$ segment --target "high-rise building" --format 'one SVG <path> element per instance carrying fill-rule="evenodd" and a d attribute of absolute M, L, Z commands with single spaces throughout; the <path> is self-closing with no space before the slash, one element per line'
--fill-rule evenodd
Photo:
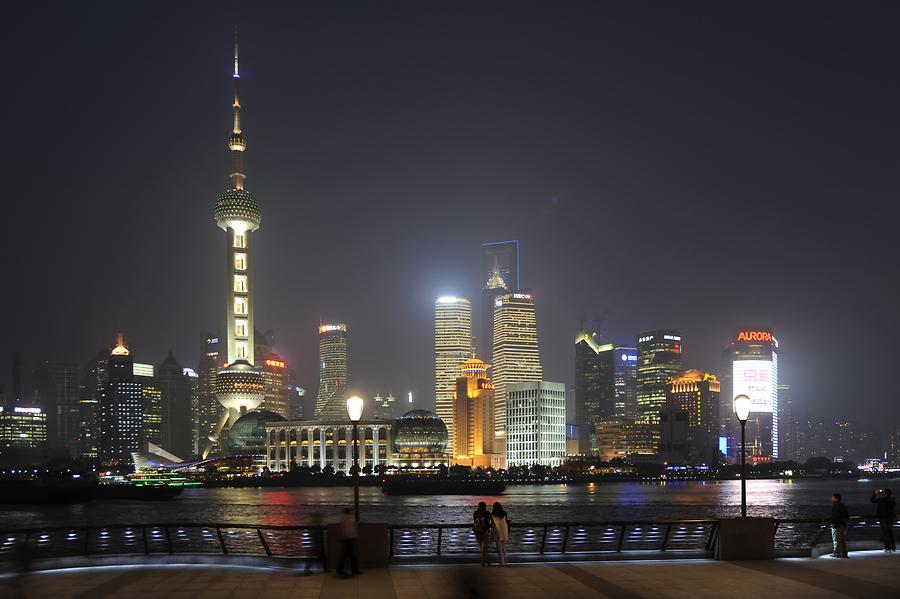
<path fill-rule="evenodd" d="M 214 440 L 214 433 L 225 409 L 215 396 L 215 384 L 218 371 L 225 365 L 223 356 L 220 351 L 220 341 L 218 337 L 208 333 L 204 338 L 197 371 L 197 398 L 195 419 L 196 423 L 197 435 L 195 439 L 195 453 L 206 458 L 216 447 Z"/>
<path fill-rule="evenodd" d="M 0 454 L 14 453 L 19 460 L 25 460 L 32 459 L 38 462 L 42 456 L 39 452 L 45 449 L 47 445 L 47 413 L 40 407 L 30 405 L 14 404 L 7 402 L 7 405 L 0 405 Z"/>
<path fill-rule="evenodd" d="M 472 312 L 470 300 L 461 297 L 443 296 L 436 299 L 434 309 L 435 402 L 436 412 L 448 429 L 449 439 L 453 440 L 453 397 L 459 365 L 466 361 L 472 351 Z"/>
<path fill-rule="evenodd" d="M 80 397 L 79 370 L 75 365 L 44 361 L 39 364 L 35 370 L 35 379 L 36 403 L 46 411 L 48 448 L 55 453 L 61 452 L 72 458 L 80 455 L 79 447 L 80 421 L 79 401 Z"/>
<path fill-rule="evenodd" d="M 232 156 L 231 188 L 219 196 L 214 212 L 216 225 L 226 232 L 227 283 L 227 300 L 226 341 L 223 353 L 227 366 L 217 372 L 215 386 L 217 399 L 227 411 L 227 419 L 220 419 L 215 435 L 227 428 L 242 415 L 257 408 L 264 398 L 265 386 L 262 372 L 255 366 L 253 273 L 252 264 L 253 234 L 261 225 L 261 208 L 255 197 L 244 188 L 243 155 L 246 145 L 242 132 L 239 93 L 238 43 L 235 38 L 233 85 L 233 128 L 228 143 Z"/>
<path fill-rule="evenodd" d="M 672 378 L 681 371 L 682 339 L 680 333 L 672 330 L 656 330 L 643 333 L 638 336 L 637 351 L 638 358 L 637 369 L 637 417 L 653 425 L 659 423 L 661 413 L 666 407 L 666 392 Z"/>
<path fill-rule="evenodd" d="M 147 444 L 151 443 L 158 446 L 163 446 L 162 436 L 163 406 L 162 394 L 158 384 L 154 365 L 146 363 L 133 362 L 132 370 L 135 382 L 140 383 L 142 390 L 143 430 L 141 440 L 141 451 L 147 451 Z"/>
<path fill-rule="evenodd" d="M 747 455 L 754 461 L 764 461 L 780 458 L 778 439 L 778 343 L 771 329 L 739 329 L 728 348 L 727 353 L 732 364 L 732 396 L 747 395 L 751 400 L 750 415 L 746 424 L 746 443 Z"/>
<path fill-rule="evenodd" d="M 452 461 L 457 464 L 474 467 L 491 467 L 498 464 L 494 454 L 494 403 L 493 386 L 487 375 L 487 370 L 491 366 L 474 356 L 458 366 L 459 374 L 453 394 L 453 436 L 450 440 Z"/>
<path fill-rule="evenodd" d="M 157 370 L 157 384 L 161 394 L 161 410 L 162 414 L 161 425 L 160 446 L 181 459 L 187 460 L 193 455 L 193 429 L 191 417 L 192 383 L 184 368 L 179 364 L 170 351 L 165 359 Z"/>
<path fill-rule="evenodd" d="M 488 242 L 482 244 L 482 272 L 483 280 L 490 280 L 494 275 L 494 270 L 498 271 L 500 277 L 506 284 L 506 288 L 510 291 L 517 291 L 521 289 L 520 268 L 520 245 L 518 240 L 510 240 L 506 241 Z"/>
<path fill-rule="evenodd" d="M 800 461 L 802 457 L 799 452 L 798 439 L 798 429 L 799 425 L 795 414 L 789 384 L 778 383 L 778 394 L 779 414 L 778 418 L 779 456 L 781 460 L 789 460 Z"/>
<path fill-rule="evenodd" d="M 686 370 L 674 376 L 667 391 L 667 407 L 670 412 L 683 413 L 687 424 L 686 437 L 687 444 L 685 458 L 693 463 L 711 464 L 718 462 L 718 437 L 719 425 L 718 420 L 720 397 L 720 383 L 714 374 L 697 370 Z"/>
<path fill-rule="evenodd" d="M 345 394 L 348 382 L 348 362 L 347 325 L 343 323 L 324 323 L 319 326 L 319 385 L 315 413 L 316 418 L 337 418 L 346 417 Z"/>
<path fill-rule="evenodd" d="M 108 380 L 104 386 L 98 402 L 99 414 L 99 460 L 109 467 L 126 470 L 130 470 L 133 466 L 132 453 L 142 451 L 142 438 L 144 434 L 143 416 L 144 400 L 142 385 L 134 380 L 133 361 L 130 350 L 125 346 L 122 334 L 120 333 L 115 347 L 109 355 L 107 368 Z"/>
<path fill-rule="evenodd" d="M 616 400 L 614 349 L 612 344 L 599 344 L 596 339 L 596 333 L 582 331 L 575 338 L 575 422 L 579 429 L 579 454 L 588 454 L 595 455 L 597 451 L 596 434 L 597 421 L 618 415 L 615 408 Z"/>
<path fill-rule="evenodd" d="M 80 387 L 79 414 L 79 440 L 78 447 L 80 455 L 85 461 L 94 462 L 99 459 L 100 419 L 100 400 L 109 378 L 109 357 L 113 347 L 103 347 L 97 353 L 84 367 Z"/>
<path fill-rule="evenodd" d="M 191 437 L 190 456 L 195 457 L 200 455 L 199 445 L 200 431 L 200 424 L 198 416 L 200 409 L 200 393 L 199 376 L 196 370 L 190 367 L 183 367 L 183 373 L 187 378 L 190 389 L 190 427 Z"/>
<path fill-rule="evenodd" d="M 477 351 L 485 360 L 491 360 L 493 346 L 493 318 L 496 299 L 510 292 L 510 287 L 501 274 L 499 256 L 495 255 L 493 268 L 482 291 L 481 301 L 480 328 L 481 334 L 475 338 Z"/>
<path fill-rule="evenodd" d="M 635 418 L 637 411 L 637 367 L 638 357 L 636 348 L 626 347 L 615 347 L 614 352 L 614 378 L 615 394 L 614 415 L 627 418 Z"/>
<path fill-rule="evenodd" d="M 274 350 L 274 334 L 271 330 L 263 334 L 256 332 L 256 353 L 258 366 L 262 371 L 265 384 L 265 396 L 258 409 L 272 412 L 286 418 L 290 415 L 290 404 L 289 387 L 293 381 L 293 372 L 283 357 Z"/>
<path fill-rule="evenodd" d="M 507 390 L 510 385 L 521 382 L 534 381 L 541 381 L 543 377 L 539 348 L 534 299 L 530 291 L 507 293 L 496 299 L 494 315 L 492 376 L 495 389 L 495 431 L 498 439 L 506 439 L 506 424 Z"/>
<path fill-rule="evenodd" d="M 658 451 L 658 437 L 652 428 L 643 423 L 630 418 L 614 417 L 598 421 L 596 428 L 596 434 L 599 460 L 608 462 L 615 458 L 625 459 L 637 456 L 651 457 L 656 455 Z"/>
<path fill-rule="evenodd" d="M 559 466 L 564 458 L 566 450 L 566 425 L 565 384 L 543 381 L 529 381 L 510 384 L 507 388 L 508 393 L 507 408 L 506 462 L 508 467 L 535 464 L 551 467 Z"/>

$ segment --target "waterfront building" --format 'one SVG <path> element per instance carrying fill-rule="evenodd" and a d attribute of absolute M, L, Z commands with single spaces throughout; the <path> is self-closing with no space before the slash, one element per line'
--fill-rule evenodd
<path fill-rule="evenodd" d="M 242 162 L 246 146 L 241 123 L 241 105 L 239 97 L 239 80 L 238 45 L 235 39 L 234 54 L 232 118 L 232 133 L 227 144 L 232 154 L 231 187 L 219 196 L 214 213 L 216 225 L 226 233 L 227 287 L 226 306 L 227 314 L 225 347 L 221 349 L 227 365 L 216 373 L 215 395 L 226 411 L 215 428 L 214 436 L 226 429 L 242 415 L 257 408 L 264 399 L 265 386 L 262 371 L 255 366 L 254 318 L 255 302 L 253 291 L 253 234 L 261 225 L 261 208 L 255 197 L 244 188 L 245 175 Z"/>
<path fill-rule="evenodd" d="M 47 448 L 47 412 L 40 407 L 32 405 L 25 405 L 21 402 L 17 404 L 8 401 L 5 405 L 0 405 L 0 455 L 15 455 L 19 460 L 33 459 L 38 462 L 43 456 L 42 452 Z"/>
<path fill-rule="evenodd" d="M 615 397 L 613 415 L 618 417 L 635 418 L 637 414 L 637 369 L 638 357 L 636 348 L 626 347 L 615 347 L 613 360 L 614 364 L 614 393 Z"/>
<path fill-rule="evenodd" d="M 76 365 L 47 361 L 42 361 L 35 370 L 35 402 L 45 410 L 47 422 L 47 446 L 52 453 L 64 455 L 71 458 L 79 456 L 80 417 L 79 404 L 80 396 L 79 369 Z"/>
<path fill-rule="evenodd" d="M 677 374 L 673 377 L 667 390 L 668 430 L 663 431 L 663 443 L 668 439 L 679 439 L 681 435 L 673 427 L 683 416 L 686 427 L 684 434 L 684 450 L 669 447 L 669 451 L 680 451 L 685 459 L 693 463 L 713 464 L 719 461 L 718 438 L 719 423 L 718 418 L 721 386 L 715 374 L 698 370 L 686 370 Z"/>
<path fill-rule="evenodd" d="M 633 419 L 621 417 L 615 417 L 598 421 L 596 434 L 598 447 L 598 456 L 600 460 L 608 462 L 614 458 L 629 459 L 652 459 L 658 454 L 659 436 L 647 423 Z"/>
<path fill-rule="evenodd" d="M 327 468 L 350 475 L 353 463 L 352 446 L 352 423 L 345 418 L 340 420 L 330 421 L 319 420 L 270 422 L 265 425 L 268 445 L 268 468 L 275 472 L 301 467 L 306 467 L 321 471 Z M 363 420 L 358 423 L 360 475 L 366 475 L 378 471 L 394 463 L 391 451 L 393 422 L 389 420 Z"/>
<path fill-rule="evenodd" d="M 778 442 L 778 343 L 771 329 L 754 328 L 738 330 L 726 351 L 732 366 L 732 396 L 743 394 L 751 398 L 750 415 L 746 423 L 746 451 L 751 461 L 767 461 L 780 458 Z"/>
<path fill-rule="evenodd" d="M 494 254 L 494 264 L 481 294 L 480 334 L 475 340 L 478 354 L 488 361 L 491 360 L 493 345 L 493 318 L 496 300 L 500 297 L 510 292 L 510 287 L 502 275 L 498 256 Z"/>
<path fill-rule="evenodd" d="M 597 334 L 583 331 L 575 337 L 575 422 L 581 435 L 578 453 L 584 455 L 597 455 L 596 424 L 598 420 L 612 417 L 616 415 L 615 405 L 616 401 L 614 346 L 610 344 L 600 345 L 597 341 Z"/>
<path fill-rule="evenodd" d="M 637 350 L 638 358 L 636 377 L 638 418 L 652 424 L 660 423 L 660 414 L 666 407 L 666 394 L 670 381 L 681 370 L 682 336 L 676 331 L 663 329 L 643 333 L 638 336 Z"/>
<path fill-rule="evenodd" d="M 197 399 L 195 417 L 197 434 L 195 440 L 195 453 L 205 458 L 216 450 L 214 432 L 225 410 L 215 395 L 215 384 L 218 370 L 225 365 L 225 361 L 220 352 L 220 340 L 216 335 L 206 334 L 203 339 L 197 373 Z"/>
<path fill-rule="evenodd" d="M 104 386 L 98 401 L 99 423 L 99 459 L 105 465 L 113 469 L 132 470 L 132 452 L 142 452 L 142 439 L 144 435 L 143 415 L 144 411 L 144 397 L 141 383 L 135 381 L 133 360 L 130 350 L 125 346 L 123 335 L 119 332 L 116 346 L 110 353 L 107 365 L 108 381 Z"/>
<path fill-rule="evenodd" d="M 501 444 L 497 449 L 502 453 L 502 443 L 506 436 L 506 412 L 509 386 L 516 383 L 541 381 L 543 377 L 539 348 L 534 299 L 530 291 L 507 293 L 495 300 L 493 340 L 493 362 L 492 376 L 495 389 L 495 432 Z"/>
<path fill-rule="evenodd" d="M 433 412 L 425 410 L 411 410 L 394 421 L 393 449 L 394 447 L 393 464 L 404 470 L 417 470 L 430 469 L 449 465 L 449 435 L 445 422 Z"/>
<path fill-rule="evenodd" d="M 550 467 L 559 466 L 565 456 L 566 448 L 566 393 L 564 384 L 544 381 L 529 381 L 508 385 L 507 413 L 506 459 L 507 467 L 537 464 Z"/>
<path fill-rule="evenodd" d="M 490 365 L 473 356 L 465 362 L 458 366 L 459 371 L 453 396 L 453 416 L 452 463 L 474 467 L 502 467 L 500 456 L 494 453 L 494 401 L 493 386 L 487 374 Z"/>
<path fill-rule="evenodd" d="M 319 326 L 319 385 L 315 411 L 316 418 L 328 419 L 334 417 L 341 418 L 340 409 L 346 414 L 346 407 L 342 404 L 346 399 L 344 392 L 347 386 L 348 374 L 347 327 L 345 323 L 324 323 Z"/>
<path fill-rule="evenodd" d="M 134 362 L 132 368 L 135 382 L 141 383 L 142 393 L 143 430 L 141 439 L 142 451 L 146 450 L 147 444 L 151 443 L 158 446 L 162 445 L 162 430 L 163 408 L 162 394 L 158 385 L 156 377 L 156 368 L 151 364 Z"/>
<path fill-rule="evenodd" d="M 436 297 L 434 308 L 434 353 L 435 383 L 435 406 L 437 415 L 442 419 L 449 432 L 451 444 L 453 436 L 453 394 L 458 374 L 458 366 L 467 360 L 472 349 L 472 312 L 470 300 L 461 297 L 449 296 Z"/>
<path fill-rule="evenodd" d="M 191 417 L 192 385 L 189 375 L 185 373 L 185 369 L 178 363 L 170 350 L 166 358 L 157 369 L 157 385 L 160 392 L 161 408 L 160 447 L 184 460 L 189 459 L 193 454 L 193 425 Z"/>

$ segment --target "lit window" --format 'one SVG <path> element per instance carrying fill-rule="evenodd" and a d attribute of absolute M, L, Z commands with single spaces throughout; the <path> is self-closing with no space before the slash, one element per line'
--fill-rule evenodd
<path fill-rule="evenodd" d="M 235 234 L 234 236 L 233 247 L 238 248 L 246 248 L 246 240 L 244 234 Z"/>
<path fill-rule="evenodd" d="M 247 254 L 242 252 L 234 253 L 234 268 L 239 271 L 245 271 L 247 268 Z"/>
<path fill-rule="evenodd" d="M 248 323 L 247 319 L 235 319 L 235 335 L 239 337 L 247 337 Z"/>
<path fill-rule="evenodd" d="M 234 291 L 238 292 L 247 293 L 247 275 L 234 275 Z"/>
<path fill-rule="evenodd" d="M 247 359 L 247 343 L 242 341 L 237 341 L 235 346 L 236 354 L 237 359 Z"/>
<path fill-rule="evenodd" d="M 234 302 L 234 313 L 237 315 L 248 315 L 248 299 L 245 297 L 235 297 Z"/>

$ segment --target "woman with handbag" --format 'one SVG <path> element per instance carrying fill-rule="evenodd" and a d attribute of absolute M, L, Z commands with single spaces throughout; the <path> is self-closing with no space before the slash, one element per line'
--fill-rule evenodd
<path fill-rule="evenodd" d="M 495 541 L 497 545 L 499 560 L 499 564 L 502 568 L 507 566 L 505 554 L 505 546 L 508 539 L 509 529 L 509 519 L 500 502 L 494 502 L 491 513 L 492 527 Z"/>

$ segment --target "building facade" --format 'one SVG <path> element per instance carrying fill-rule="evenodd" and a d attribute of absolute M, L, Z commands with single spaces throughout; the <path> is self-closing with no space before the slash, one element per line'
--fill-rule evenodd
<path fill-rule="evenodd" d="M 506 459 L 507 467 L 537 464 L 550 467 L 555 467 L 561 464 L 566 452 L 566 396 L 564 384 L 544 381 L 530 381 L 508 385 L 507 409 L 508 423 L 506 441 Z"/>
<path fill-rule="evenodd" d="M 276 472 L 302 466 L 322 470 L 329 467 L 349 475 L 353 464 L 352 424 L 348 421 L 329 422 L 317 421 L 290 421 L 266 423 L 268 446 L 268 467 L 271 471 Z M 391 452 L 393 423 L 389 421 L 371 421 L 366 420 L 358 422 L 359 445 L 359 462 L 361 473 L 372 473 L 376 466 L 387 466 L 393 464 Z"/>
<path fill-rule="evenodd" d="M 713 464 L 719 461 L 718 437 L 719 425 L 720 383 L 715 374 L 698 370 L 686 370 L 674 376 L 667 391 L 667 406 L 670 412 L 685 414 L 686 430 L 686 447 L 683 458 L 693 463 Z M 677 422 L 677 418 L 672 418 L 671 422 Z"/>
<path fill-rule="evenodd" d="M 102 391 L 98 402 L 99 420 L 99 459 L 103 465 L 115 469 L 126 471 L 133 469 L 132 453 L 141 452 L 144 433 L 143 415 L 144 411 L 144 397 L 142 385 L 134 380 L 134 365 L 130 350 L 125 347 L 123 337 L 119 333 L 117 344 L 110 354 L 107 367 L 108 379 Z"/>
<path fill-rule="evenodd" d="M 493 386 L 487 375 L 487 370 L 491 366 L 473 356 L 458 367 L 459 371 L 453 396 L 453 417 L 452 462 L 459 465 L 475 467 L 495 467 L 499 461 L 494 451 L 494 399 Z"/>
<path fill-rule="evenodd" d="M 501 441 L 506 438 L 506 416 L 508 389 L 510 385 L 522 382 L 541 381 L 543 376 L 539 347 L 534 298 L 530 291 L 508 293 L 495 300 L 493 339 L 493 381 L 495 389 L 495 427 L 496 435 Z"/>
<path fill-rule="evenodd" d="M 20 459 L 32 459 L 40 461 L 48 444 L 47 412 L 40 407 L 29 405 L 16 405 L 10 402 L 5 405 L 0 405 L 0 455 L 9 454 L 14 454 Z"/>
<path fill-rule="evenodd" d="M 598 448 L 598 456 L 600 460 L 608 462 L 616 458 L 627 459 L 638 457 L 652 458 L 657 455 L 659 438 L 652 428 L 641 422 L 634 419 L 619 417 L 599 420 L 596 426 L 596 433 Z"/>
<path fill-rule="evenodd" d="M 778 343 L 771 329 L 754 328 L 738 330 L 727 350 L 732 368 L 732 397 L 743 394 L 751 398 L 750 415 L 746 424 L 746 452 L 752 461 L 765 461 L 779 459 L 778 432 Z"/>
<path fill-rule="evenodd" d="M 35 378 L 36 404 L 42 407 L 46 413 L 47 421 L 47 445 L 49 450 L 56 454 L 63 454 L 73 458 L 79 456 L 80 416 L 79 402 L 80 398 L 79 369 L 76 365 L 47 361 L 42 361 L 35 370 Z"/>
<path fill-rule="evenodd" d="M 220 352 L 220 341 L 218 337 L 208 333 L 203 339 L 197 372 L 196 409 L 194 418 L 196 423 L 196 432 L 194 453 L 204 458 L 208 457 L 215 448 L 214 434 L 225 410 L 215 395 L 215 385 L 217 373 L 225 364 L 225 359 Z"/>
<path fill-rule="evenodd" d="M 666 409 L 666 393 L 672 378 L 681 371 L 682 337 L 676 330 L 656 330 L 643 333 L 638 336 L 637 350 L 638 360 L 636 372 L 637 402 L 637 414 L 638 418 L 651 424 L 659 424 L 661 412 Z"/>
<path fill-rule="evenodd" d="M 489 362 L 492 358 L 493 342 L 493 319 L 495 303 L 498 298 L 510 292 L 510 286 L 503 277 L 501 271 L 499 256 L 494 256 L 494 266 L 481 293 L 480 324 L 480 332 L 475 341 L 478 355 Z"/>
<path fill-rule="evenodd" d="M 319 384 L 315 412 L 316 418 L 341 418 L 340 413 L 336 413 L 345 399 L 344 394 L 348 381 L 348 366 L 347 325 L 343 323 L 324 323 L 319 326 Z"/>
<path fill-rule="evenodd" d="M 576 336 L 575 343 L 575 422 L 579 429 L 579 455 L 597 455 L 596 424 L 600 419 L 609 418 L 615 415 L 616 392 L 615 379 L 614 346 L 610 344 L 600 345 L 596 339 L 596 334 L 583 331 Z"/>
<path fill-rule="evenodd" d="M 193 423 L 191 418 L 192 410 L 192 381 L 170 351 L 157 370 L 157 385 L 160 392 L 161 406 L 160 447 L 186 461 L 193 455 Z"/>
<path fill-rule="evenodd" d="M 614 352 L 614 391 L 615 399 L 613 415 L 616 417 L 633 418 L 637 417 L 637 366 L 638 358 L 636 348 L 626 347 L 615 347 Z"/>
<path fill-rule="evenodd" d="M 434 327 L 435 411 L 447 428 L 451 444 L 453 437 L 453 395 L 459 370 L 459 365 L 466 361 L 472 350 L 472 310 L 470 301 L 465 298 L 453 296 L 441 296 L 436 299 L 434 306 Z"/>

